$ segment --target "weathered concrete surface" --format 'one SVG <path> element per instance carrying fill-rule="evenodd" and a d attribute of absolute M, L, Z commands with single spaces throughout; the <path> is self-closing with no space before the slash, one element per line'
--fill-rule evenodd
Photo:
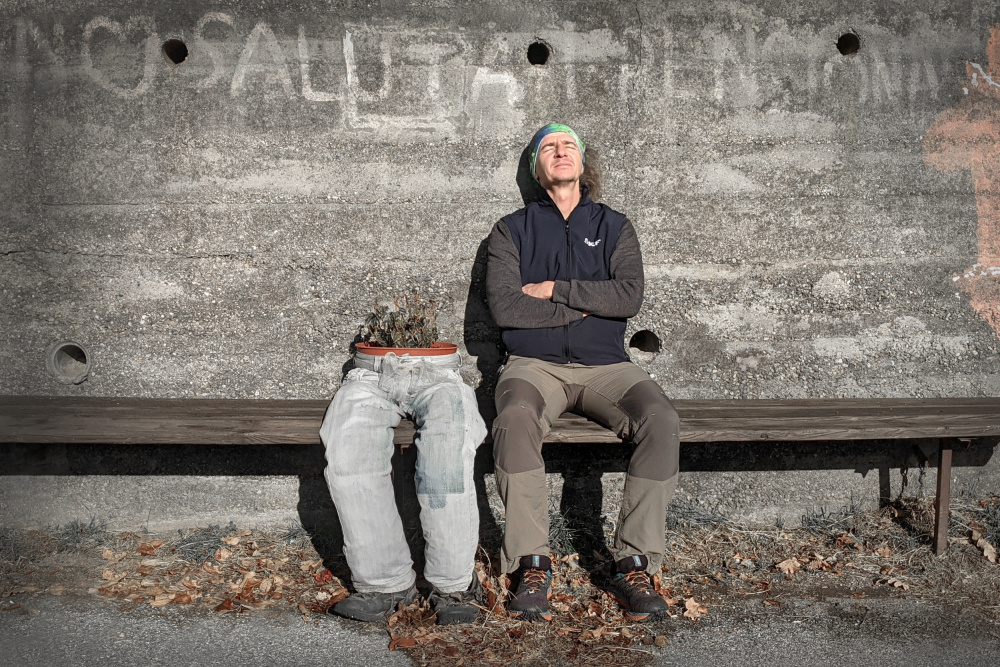
<path fill-rule="evenodd" d="M 628 331 L 653 330 L 664 350 L 634 355 L 674 397 L 970 396 L 1000 394 L 998 291 L 1000 208 L 995 190 L 1000 119 L 1000 46 L 989 38 L 1000 17 L 996 2 L 889 2 L 573 3 L 558 4 L 269 1 L 204 7 L 187 2 L 102 4 L 53 0 L 5 3 L 0 18 L 0 392 L 14 394 L 327 398 L 336 388 L 357 326 L 371 302 L 415 288 L 441 302 L 442 337 L 458 342 L 469 355 L 468 377 L 487 399 L 498 360 L 497 335 L 471 282 L 480 245 L 495 220 L 523 204 L 515 181 L 521 152 L 535 127 L 556 118 L 571 123 L 604 158 L 606 201 L 634 219 L 643 247 L 647 278 L 646 303 Z M 5 522 L 61 521 L 113 507 L 124 524 L 147 521 L 149 506 L 162 507 L 164 524 L 229 520 L 222 511 L 258 494 L 260 479 L 219 474 L 187 479 L 8 476 L 0 480 L 0 506 Z M 681 481 L 686 494 L 764 519 L 877 496 L 875 476 L 828 472 L 698 473 Z M 64 338 L 80 341 L 91 351 L 92 372 L 82 385 L 59 384 L 45 369 L 44 350 Z M 268 500 L 247 508 L 271 519 L 295 515 L 295 476 L 269 479 Z M 993 463 L 972 473 L 979 493 L 1000 491 Z M 175 66 L 159 48 L 169 38 L 184 40 L 191 55 Z M 552 50 L 546 65 L 530 65 L 525 51 L 538 40 Z M 851 30 L 861 38 L 857 55 L 840 55 L 836 39 Z M 178 484 L 191 500 L 168 509 Z"/>

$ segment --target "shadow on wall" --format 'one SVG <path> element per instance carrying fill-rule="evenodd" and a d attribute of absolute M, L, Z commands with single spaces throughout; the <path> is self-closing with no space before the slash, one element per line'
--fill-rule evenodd
<path fill-rule="evenodd" d="M 987 67 L 971 62 L 967 64 L 968 81 L 963 82 L 964 97 L 958 105 L 941 113 L 926 133 L 923 144 L 924 158 L 927 163 L 941 170 L 971 170 L 975 186 L 978 225 L 978 257 L 975 265 L 952 278 L 959 288 L 970 295 L 972 307 L 1000 337 L 1000 26 L 992 28 L 987 47 Z"/>

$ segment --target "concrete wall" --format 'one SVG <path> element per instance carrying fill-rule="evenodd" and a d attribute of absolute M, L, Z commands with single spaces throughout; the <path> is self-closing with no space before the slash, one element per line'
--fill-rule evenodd
<path fill-rule="evenodd" d="M 476 255 L 495 220 L 523 204 L 516 180 L 522 150 L 536 126 L 556 119 L 573 125 L 604 159 L 606 202 L 628 214 L 637 226 L 646 264 L 646 302 L 628 331 L 652 330 L 664 349 L 633 355 L 673 396 L 684 398 L 1000 396 L 1000 197 L 1000 36 L 999 6 L 994 2 L 596 2 L 525 3 L 268 1 L 244 3 L 22 1 L 4 3 L 0 22 L 0 394 L 323 398 L 336 391 L 356 328 L 372 302 L 413 289 L 440 301 L 442 337 L 462 344 L 472 384 L 496 371 L 498 338 L 475 291 Z M 714 494 L 751 517 L 874 494 L 872 482 L 854 473 L 745 473 L 737 484 L 705 471 L 681 480 L 694 499 Z M 82 494 L 98 505 L 91 513 L 157 521 L 114 477 L 95 499 L 89 477 L 8 476 L 0 479 L 0 505 L 8 522 L 50 523 Z M 168 520 L 215 520 L 260 480 L 222 475 L 184 481 L 206 496 Z M 82 385 L 61 384 L 45 369 L 46 346 L 68 338 L 84 344 L 92 370 Z M 1000 476 L 990 466 L 974 471 L 977 489 L 1000 490 Z M 190 56 L 174 65 L 160 47 L 170 38 L 184 41 Z M 546 65 L 530 65 L 526 50 L 539 41 L 551 51 Z M 837 38 L 853 31 L 861 40 L 857 54 L 841 55 Z M 282 500 L 266 511 L 295 516 L 295 507 Z M 275 498 L 295 496 L 294 476 L 285 485 Z"/>

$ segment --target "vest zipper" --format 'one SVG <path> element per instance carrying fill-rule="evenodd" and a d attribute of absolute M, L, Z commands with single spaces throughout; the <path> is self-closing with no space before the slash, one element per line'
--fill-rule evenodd
<path fill-rule="evenodd" d="M 571 282 L 573 274 L 570 226 L 568 218 L 565 223 L 567 258 L 567 265 L 569 274 L 567 279 Z M 570 352 L 570 344 L 569 335 L 571 322 L 565 326 L 564 347 L 564 353 L 565 363 L 571 363 Z"/>

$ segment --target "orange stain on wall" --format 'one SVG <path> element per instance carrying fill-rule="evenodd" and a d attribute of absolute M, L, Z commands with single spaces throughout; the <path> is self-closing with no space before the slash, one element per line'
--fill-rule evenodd
<path fill-rule="evenodd" d="M 1000 337 L 1000 26 L 992 28 L 987 47 L 988 66 L 984 68 L 976 63 L 967 64 L 968 81 L 965 85 L 966 97 L 956 106 L 941 113 L 926 134 L 923 145 L 925 162 L 941 170 L 971 169 L 975 189 L 978 223 L 978 263 L 957 277 L 958 287 L 970 294 L 972 306 Z"/>

